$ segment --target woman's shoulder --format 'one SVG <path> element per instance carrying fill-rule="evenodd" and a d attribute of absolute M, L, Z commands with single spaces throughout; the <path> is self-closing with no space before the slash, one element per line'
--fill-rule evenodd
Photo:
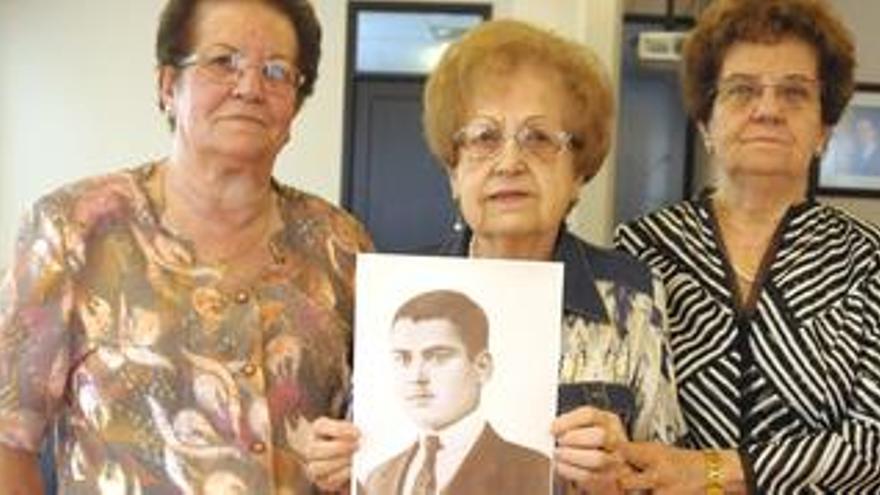
<path fill-rule="evenodd" d="M 814 237 L 818 231 L 827 233 L 836 238 L 840 238 L 842 231 L 864 242 L 870 243 L 880 248 L 880 227 L 870 221 L 863 219 L 841 207 L 837 206 L 819 203 L 814 203 L 811 208 L 806 209 L 805 214 L 794 221 L 795 228 L 800 227 L 811 232 Z"/>
<path fill-rule="evenodd" d="M 559 255 L 565 263 L 568 271 L 571 264 L 583 263 L 587 265 L 597 281 L 610 281 L 617 285 L 627 286 L 640 292 L 650 293 L 653 289 L 653 280 L 651 271 L 645 263 L 629 253 L 615 249 L 602 247 L 591 243 L 571 233 L 566 233 L 560 246 L 560 251 Z"/>
<path fill-rule="evenodd" d="M 616 229 L 618 234 L 623 231 L 636 232 L 651 232 L 660 229 L 673 232 L 684 229 L 687 225 L 695 222 L 700 223 L 706 218 L 707 211 L 699 199 L 692 199 L 678 202 L 647 212 L 635 218 L 622 223 Z"/>
<path fill-rule="evenodd" d="M 327 236 L 345 240 L 353 244 L 353 248 L 359 251 L 372 249 L 372 242 L 364 226 L 350 213 L 315 194 L 307 192 L 290 185 L 274 181 L 274 187 L 282 199 L 282 215 L 287 226 L 307 224 L 313 232 L 322 232 Z"/>
<path fill-rule="evenodd" d="M 617 226 L 614 233 L 614 244 L 618 249 L 632 254 L 642 260 L 650 260 L 657 256 L 664 257 L 670 253 L 690 253 L 699 256 L 712 241 L 714 234 L 712 229 L 709 209 L 698 199 L 682 201 L 647 213 Z"/>
<path fill-rule="evenodd" d="M 33 213 L 46 215 L 76 223 L 79 227 L 84 228 L 110 217 L 116 217 L 140 214 L 149 211 L 147 199 L 143 189 L 143 182 L 152 172 L 154 167 L 151 163 L 78 179 L 64 184 L 45 194 L 34 202 Z"/>

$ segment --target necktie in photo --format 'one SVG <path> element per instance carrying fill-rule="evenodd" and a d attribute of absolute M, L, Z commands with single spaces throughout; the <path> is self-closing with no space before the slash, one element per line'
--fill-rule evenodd
<path fill-rule="evenodd" d="M 437 491 L 436 480 L 436 457 L 437 451 L 441 448 L 438 436 L 426 436 L 423 443 L 424 453 L 423 463 L 416 476 L 411 495 L 436 495 Z"/>

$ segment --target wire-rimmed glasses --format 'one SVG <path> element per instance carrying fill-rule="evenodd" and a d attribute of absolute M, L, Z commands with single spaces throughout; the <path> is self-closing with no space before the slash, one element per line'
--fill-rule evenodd
<path fill-rule="evenodd" d="M 466 158 L 479 162 L 497 158 L 503 151 L 510 140 L 514 141 L 520 149 L 544 162 L 552 162 L 559 153 L 580 148 L 580 140 L 571 133 L 561 130 L 555 129 L 539 117 L 527 119 L 510 132 L 506 131 L 502 121 L 487 117 L 479 117 L 472 120 L 454 134 L 453 141 Z"/>
<path fill-rule="evenodd" d="M 788 76 L 775 80 L 767 81 L 755 76 L 734 75 L 719 81 L 714 91 L 719 103 L 737 110 L 751 109 L 763 96 L 765 90 L 771 89 L 776 101 L 783 110 L 794 111 L 802 109 L 819 100 L 819 80 L 799 75 Z"/>
<path fill-rule="evenodd" d="M 195 66 L 205 77 L 219 84 L 234 85 L 248 67 L 254 65 L 243 52 L 231 47 L 221 45 L 209 47 L 203 51 L 193 53 L 180 60 L 177 64 L 178 68 L 183 68 Z M 264 86 L 268 90 L 275 93 L 286 93 L 299 88 L 303 82 L 303 76 L 299 69 L 291 62 L 282 58 L 272 58 L 263 61 L 258 65 Z"/>

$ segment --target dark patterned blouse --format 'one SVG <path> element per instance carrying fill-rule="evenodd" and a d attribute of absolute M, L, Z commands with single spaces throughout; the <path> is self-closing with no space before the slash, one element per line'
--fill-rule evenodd
<path fill-rule="evenodd" d="M 305 478 L 300 456 L 315 416 L 341 415 L 349 385 L 349 359 L 355 254 L 372 246 L 363 229 L 344 212 L 315 197 L 273 182 L 284 227 L 274 234 L 269 246 L 273 258 L 252 285 L 229 294 L 219 287 L 223 268 L 197 263 L 187 241 L 172 234 L 162 222 L 146 185 L 158 168 L 150 165 L 73 184 L 39 200 L 18 233 L 14 261 L 0 289 L 0 441 L 10 447 L 36 452 L 50 424 L 58 427 L 57 474 L 61 494 L 257 494 L 316 494 Z"/>
<path fill-rule="evenodd" d="M 755 284 L 759 286 L 753 307 L 741 306 L 737 301 L 735 276 L 724 249 L 709 198 L 705 196 L 648 215 L 618 229 L 617 245 L 650 264 L 667 289 L 673 359 L 679 383 L 679 395 L 693 446 L 704 448 L 739 448 L 755 493 L 795 493 L 880 494 L 880 231 L 840 210 L 809 202 L 791 208 L 781 222 Z"/>

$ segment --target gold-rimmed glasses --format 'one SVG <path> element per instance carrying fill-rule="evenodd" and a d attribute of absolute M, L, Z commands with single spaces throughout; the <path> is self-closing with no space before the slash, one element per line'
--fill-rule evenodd
<path fill-rule="evenodd" d="M 718 103 L 737 110 L 751 109 L 763 96 L 765 90 L 771 89 L 775 100 L 783 110 L 790 111 L 799 110 L 819 101 L 819 93 L 820 81 L 814 78 L 799 75 L 787 76 L 779 79 L 767 81 L 764 77 L 736 75 L 724 79 L 718 82 L 715 89 L 715 93 Z"/>
<path fill-rule="evenodd" d="M 232 85 L 236 84 L 246 69 L 255 65 L 245 54 L 234 48 L 223 45 L 209 47 L 202 51 L 193 53 L 180 60 L 176 65 L 180 68 L 195 67 L 207 78 L 219 84 Z M 257 64 L 265 88 L 269 91 L 275 93 L 286 93 L 299 88 L 303 82 L 303 76 L 299 69 L 291 62 L 282 58 L 270 58 Z"/>
<path fill-rule="evenodd" d="M 509 140 L 513 140 L 520 149 L 544 162 L 551 162 L 559 153 L 579 148 L 580 140 L 571 133 L 554 128 L 539 117 L 528 119 L 517 126 L 513 132 L 507 132 L 502 121 L 486 117 L 478 117 L 469 122 L 453 135 L 453 141 L 466 158 L 475 161 L 484 161 L 497 158 L 505 148 Z"/>

